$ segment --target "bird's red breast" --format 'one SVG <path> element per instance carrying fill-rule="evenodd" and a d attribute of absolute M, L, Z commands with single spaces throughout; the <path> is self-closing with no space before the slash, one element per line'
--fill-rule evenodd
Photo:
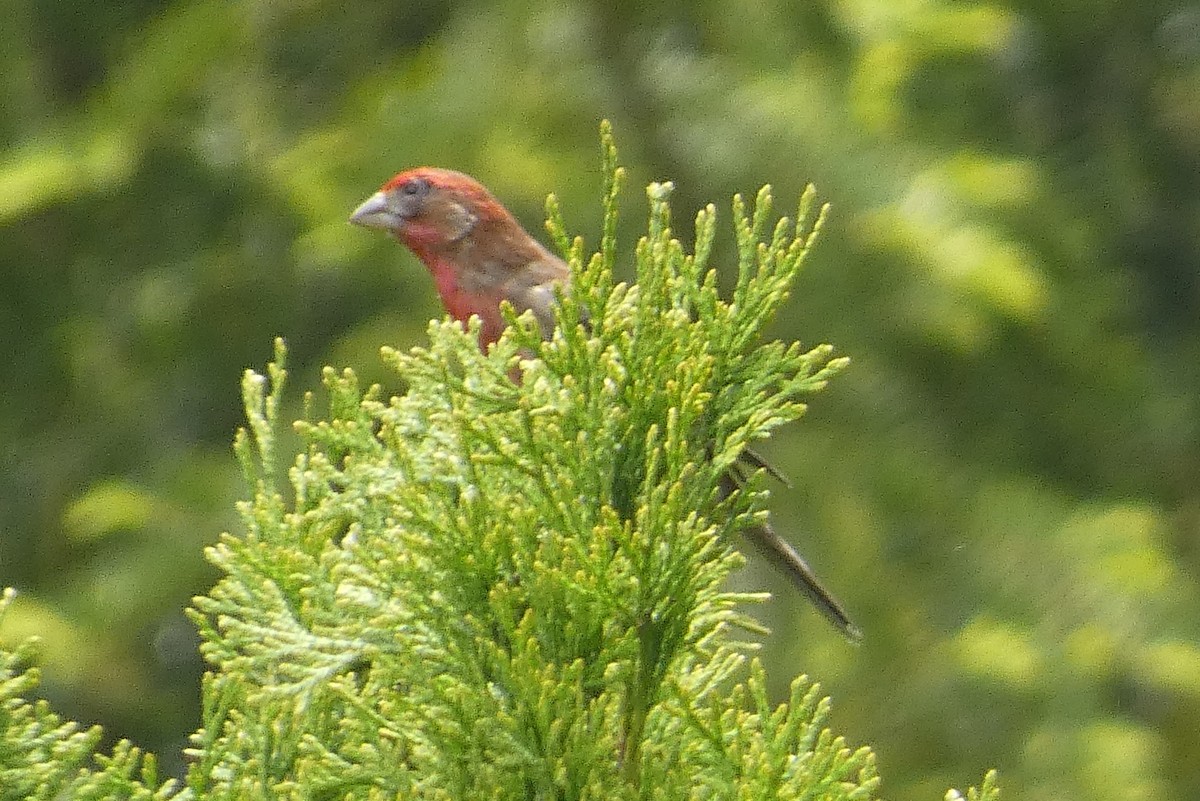
<path fill-rule="evenodd" d="M 499 309 L 502 300 L 509 300 L 518 311 L 532 309 L 548 335 L 553 323 L 551 284 L 564 284 L 569 278 L 569 267 L 528 234 L 512 215 L 482 184 L 464 173 L 435 167 L 416 167 L 397 174 L 352 214 L 351 222 L 388 231 L 413 252 L 430 271 L 445 309 L 454 317 L 465 322 L 473 313 L 482 319 L 481 345 L 495 341 L 505 329 Z"/>

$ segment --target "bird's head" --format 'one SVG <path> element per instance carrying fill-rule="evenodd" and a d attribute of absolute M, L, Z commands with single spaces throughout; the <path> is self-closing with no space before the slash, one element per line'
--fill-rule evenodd
<path fill-rule="evenodd" d="M 466 239 L 482 224 L 487 226 L 515 224 L 507 210 L 478 182 L 466 174 L 434 167 L 418 167 L 397 174 L 357 208 L 348 219 L 351 223 L 365 227 L 381 229 L 393 235 L 420 256 L 433 253 Z"/>

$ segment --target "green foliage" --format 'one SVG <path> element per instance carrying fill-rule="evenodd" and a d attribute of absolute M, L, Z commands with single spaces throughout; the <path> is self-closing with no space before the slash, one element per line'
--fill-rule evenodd
<path fill-rule="evenodd" d="M 86 4 L 10 0 L 0 30 L 0 338 L 6 349 L 0 364 L 0 585 L 21 588 L 0 635 L 10 647 L 39 632 L 46 693 L 61 714 L 156 752 L 164 775 L 185 774 L 177 743 L 196 727 L 201 660 L 182 608 L 215 580 L 201 553 L 219 531 L 236 528 L 241 482 L 227 443 L 239 420 L 235 378 L 283 334 L 295 384 L 315 386 L 323 364 L 354 365 L 361 383 L 403 389 L 376 354 L 384 341 L 407 351 L 440 310 L 422 267 L 390 243 L 344 224 L 350 209 L 398 169 L 422 163 L 457 168 L 481 178 L 532 231 L 547 191 L 558 191 L 575 229 L 598 241 L 599 217 L 592 210 L 595 120 L 611 116 L 632 159 L 630 183 L 674 180 L 673 206 L 689 210 L 769 180 L 789 199 L 813 179 L 839 211 L 769 336 L 836 343 L 856 361 L 805 425 L 780 428 L 761 451 L 797 485 L 772 497 L 772 521 L 815 565 L 867 634 L 862 649 L 848 650 L 794 594 L 779 592 L 755 613 L 775 631 L 760 651 L 776 701 L 801 670 L 837 689 L 836 727 L 874 745 L 895 801 L 926 800 L 996 764 L 1029 801 L 1122 801 L 1130 797 L 1200 798 L 1200 547 L 1200 282 L 1200 63 L 1195 5 L 1169 0 L 1083 2 L 676 0 L 497 0 L 372 3 L 185 0 Z M 735 284 L 736 247 L 722 235 L 709 256 L 724 290 Z M 732 587 L 782 589 L 783 581 L 753 557 Z M 646 215 L 633 196 L 618 230 L 632 244 Z M 280 443 L 276 470 L 285 475 L 293 446 Z"/>
<path fill-rule="evenodd" d="M 778 220 L 765 240 L 773 200 L 765 186 L 750 211 L 739 197 L 732 208 L 740 265 L 731 301 L 722 301 L 706 259 L 715 236 L 715 209 L 697 215 L 694 254 L 671 235 L 668 184 L 651 184 L 649 233 L 636 245 L 637 284 L 615 281 L 617 199 L 623 179 L 607 124 L 603 132 L 605 233 L 598 251 L 585 261 L 582 239 L 569 239 L 553 196 L 548 225 L 576 272 L 571 295 L 560 297 L 560 327 L 545 341 L 534 317 L 505 310 L 512 327 L 485 354 L 477 347 L 479 323 L 431 322 L 428 347 L 382 353 L 408 390 L 387 399 L 377 385 L 363 391 L 353 371 L 325 370 L 329 416 L 318 420 L 309 395 L 306 418 L 294 425 L 304 444 L 282 483 L 280 470 L 286 349 L 280 338 L 266 377 L 247 371 L 242 387 L 248 423 L 234 443 L 253 497 L 240 505 L 244 528 L 207 552 L 224 577 L 191 610 L 211 672 L 204 678 L 202 727 L 193 735 L 186 789 L 158 783 L 155 760 L 122 740 L 109 756 L 94 755 L 101 731 L 61 722 L 43 702 L 27 703 L 38 673 L 25 668 L 32 644 L 0 656 L 0 785 L 4 798 L 256 799 L 303 798 L 782 798 L 868 801 L 880 784 L 869 748 L 852 749 L 828 730 L 829 702 L 804 675 L 793 680 L 788 703 L 772 705 L 763 668 L 735 633 L 763 630 L 739 608 L 760 596 L 727 591 L 729 572 L 741 563 L 731 537 L 762 513 L 763 492 L 721 492 L 721 479 L 746 447 L 805 412 L 801 397 L 819 389 L 846 364 L 830 350 L 762 341 L 762 331 L 784 299 L 822 223 L 824 210 L 812 219 L 812 189 L 804 192 L 796 221 Z M 989 776 L 971 801 L 994 801 L 994 777 Z"/>
<path fill-rule="evenodd" d="M 139 801 L 176 797 L 173 780 L 160 785 L 154 756 L 143 754 L 126 741 L 119 742 L 108 757 L 95 754 L 101 736 L 100 728 L 96 726 L 85 729 L 54 714 L 45 701 L 30 702 L 25 698 L 37 688 L 39 671 L 31 666 L 38 642 L 31 639 L 11 650 L 0 649 L 0 798 L 4 801 L 83 801 L 118 798 Z M 12 590 L 6 590 L 0 600 L 0 618 L 1 622 L 16 595 Z"/>
<path fill-rule="evenodd" d="M 195 603 L 205 657 L 216 669 L 206 682 L 206 711 L 188 784 L 198 797 L 226 797 L 637 798 L 726 797 L 869 799 L 877 782 L 869 750 L 852 750 L 825 729 L 829 706 L 805 678 L 795 680 L 790 703 L 773 709 L 757 662 L 746 672 L 745 646 L 730 636 L 738 629 L 760 630 L 738 607 L 750 597 L 725 590 L 728 573 L 740 563 L 731 536 L 759 513 L 762 492 L 720 497 L 719 479 L 746 446 L 804 412 L 800 397 L 819 388 L 843 365 L 825 345 L 812 350 L 760 341 L 762 328 L 781 304 L 819 226 L 806 227 L 812 195 L 806 192 L 797 224 L 780 219 L 766 243 L 771 197 L 764 188 L 751 213 L 734 201 L 741 268 L 731 302 L 721 301 L 705 257 L 716 230 L 711 206 L 696 218 L 697 253 L 689 255 L 671 233 L 667 185 L 651 184 L 650 232 L 637 244 L 637 285 L 614 281 L 616 200 L 623 177 L 606 129 L 606 235 L 597 253 L 584 260 L 582 241 L 569 242 L 552 198 L 550 227 L 573 261 L 576 290 L 561 302 L 561 328 L 545 343 L 533 318 L 510 315 L 511 329 L 488 353 L 479 352 L 475 328 L 434 321 L 428 347 L 382 354 L 409 389 L 386 400 L 376 386 L 363 392 L 353 372 L 326 370 L 329 416 L 296 424 L 306 446 L 293 465 L 286 497 L 274 481 L 284 354 L 281 341 L 268 379 L 249 373 L 244 385 L 250 426 L 236 446 L 257 493 L 243 508 L 245 535 L 224 537 L 209 555 L 226 577 Z"/>
<path fill-rule="evenodd" d="M 970 787 L 965 796 L 957 790 L 951 790 L 947 792 L 946 801 L 998 801 L 1000 794 L 997 783 L 997 774 L 994 770 L 988 772 L 979 788 Z"/>

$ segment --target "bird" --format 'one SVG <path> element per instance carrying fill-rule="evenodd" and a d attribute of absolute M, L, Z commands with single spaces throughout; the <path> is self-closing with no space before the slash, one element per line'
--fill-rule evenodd
<path fill-rule="evenodd" d="M 408 169 L 395 175 L 356 208 L 349 217 L 350 224 L 386 232 L 406 247 L 428 269 L 446 313 L 465 324 L 473 314 L 481 320 L 479 341 L 482 348 L 499 339 L 506 326 L 500 306 L 506 299 L 518 313 L 532 312 L 545 336 L 552 334 L 557 293 L 570 291 L 571 267 L 526 231 L 508 209 L 472 176 L 453 170 L 427 166 Z M 855 642 L 863 636 L 838 600 L 825 587 L 797 551 L 765 519 L 751 527 L 744 534 L 760 552 L 785 573 L 814 606 L 840 633 Z M 748 473 L 761 468 L 780 479 L 781 475 L 754 452 L 746 450 L 739 464 L 722 478 L 721 490 L 725 497 L 744 486 Z"/>

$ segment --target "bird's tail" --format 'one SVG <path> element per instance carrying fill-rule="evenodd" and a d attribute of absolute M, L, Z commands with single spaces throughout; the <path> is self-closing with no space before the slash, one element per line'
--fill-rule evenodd
<path fill-rule="evenodd" d="M 840 603 L 823 585 L 810 567 L 793 546 L 781 537 L 766 520 L 744 532 L 752 544 L 778 568 L 784 572 L 825 618 L 850 640 L 856 642 L 862 639 L 862 631 L 853 623 Z M 723 491 L 727 495 L 744 486 L 746 476 L 736 468 L 726 474 L 722 482 Z M 761 468 L 786 483 L 785 479 L 758 455 L 746 450 L 742 459 L 746 467 Z"/>
<path fill-rule="evenodd" d="M 789 542 L 783 539 L 766 521 L 746 532 L 747 538 L 755 545 L 757 550 L 764 555 L 777 567 L 787 574 L 800 591 L 809 599 L 822 615 L 849 639 L 856 642 L 862 640 L 862 632 L 853 622 L 837 599 L 824 587 L 810 567 Z"/>

